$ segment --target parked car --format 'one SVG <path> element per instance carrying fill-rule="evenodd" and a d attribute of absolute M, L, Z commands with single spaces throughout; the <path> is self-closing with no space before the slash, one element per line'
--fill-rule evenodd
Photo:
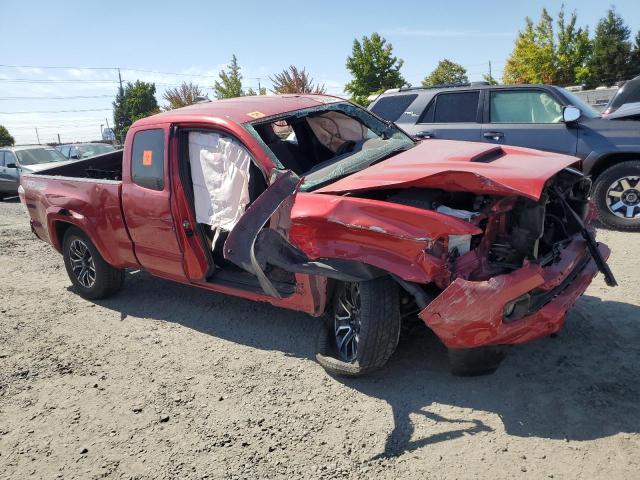
<path fill-rule="evenodd" d="M 36 146 L 4 147 L 0 147 L 0 201 L 7 197 L 15 197 L 18 193 L 19 181 L 20 175 L 28 172 L 32 172 L 51 167 L 68 160 L 52 147 L 38 145 Z"/>
<path fill-rule="evenodd" d="M 640 120 L 640 75 L 630 80 L 625 82 L 616 92 L 605 108 L 602 117 L 610 120 Z M 640 124 L 636 124 L 636 128 L 640 128 Z"/>
<path fill-rule="evenodd" d="M 21 183 L 34 234 L 62 253 L 67 271 L 77 293 L 88 299 L 104 298 L 122 288 L 126 268 L 144 269 L 158 277 L 328 318 L 328 329 L 321 334 L 317 359 L 332 374 L 359 375 L 383 366 L 396 348 L 402 319 L 418 314 L 451 351 L 452 369 L 469 368 L 469 357 L 498 345 L 523 343 L 559 331 L 566 313 L 600 269 L 611 286 L 616 282 L 606 265 L 607 247 L 594 241 L 589 200 L 590 180 L 573 168 L 576 157 L 506 146 L 452 141 L 415 142 L 401 130 L 351 103 L 322 94 L 248 97 L 198 104 L 137 120 L 128 132 L 123 150 L 23 176 Z M 296 133 L 295 144 L 276 133 L 289 127 Z"/>
<path fill-rule="evenodd" d="M 87 158 L 111 152 L 112 152 L 116 149 L 112 145 L 100 143 L 83 143 L 81 144 L 76 144 L 60 145 L 55 148 L 63 154 L 66 158 L 75 160 Z"/>
<path fill-rule="evenodd" d="M 640 231 L 640 129 L 637 123 L 605 120 L 591 107 L 571 92 L 559 87 L 547 85 L 519 85 L 493 86 L 483 83 L 461 86 L 401 89 L 383 94 L 369 106 L 370 110 L 386 120 L 392 121 L 410 134 L 423 139 L 448 139 L 485 142 L 494 145 L 514 145 L 579 156 L 582 171 L 591 176 L 595 183 L 594 198 L 601 222 L 607 226 L 624 230 Z"/>

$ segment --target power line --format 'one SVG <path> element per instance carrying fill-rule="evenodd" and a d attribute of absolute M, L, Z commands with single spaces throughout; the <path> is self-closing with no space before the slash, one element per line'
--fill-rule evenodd
<path fill-rule="evenodd" d="M 13 114 L 33 114 L 38 113 L 36 114 L 51 113 L 62 113 L 85 112 L 109 111 L 113 110 L 111 108 L 107 108 L 103 109 L 87 109 L 69 110 L 47 111 L 29 111 L 7 112 L 0 112 L 0 114 L 6 115 Z"/>
<path fill-rule="evenodd" d="M 14 79 L 0 79 L 0 81 L 4 82 L 17 83 L 119 83 L 114 80 L 99 80 L 77 79 L 40 79 L 16 78 Z"/>
<path fill-rule="evenodd" d="M 104 98 L 114 98 L 114 95 L 88 95 L 86 96 L 80 95 L 76 96 L 22 96 L 4 97 L 0 97 L 0 100 L 31 100 L 42 99 L 46 100 L 79 99 Z"/>

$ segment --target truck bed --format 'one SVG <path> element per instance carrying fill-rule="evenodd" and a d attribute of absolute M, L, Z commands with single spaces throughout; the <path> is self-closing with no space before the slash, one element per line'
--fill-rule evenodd
<path fill-rule="evenodd" d="M 24 201 L 30 217 L 32 230 L 41 239 L 53 245 L 60 252 L 65 230 L 71 226 L 76 226 L 86 233 L 108 263 L 119 268 L 133 267 L 138 265 L 124 220 L 121 201 L 122 185 L 121 179 L 122 165 L 122 150 L 96 157 L 67 164 L 35 173 L 25 174 L 21 177 L 21 184 L 24 190 Z"/>

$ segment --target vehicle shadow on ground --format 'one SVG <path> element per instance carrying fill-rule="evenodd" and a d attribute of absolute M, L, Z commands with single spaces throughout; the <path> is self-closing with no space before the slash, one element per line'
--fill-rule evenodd
<path fill-rule="evenodd" d="M 640 433 L 640 306 L 583 296 L 570 313 L 565 328 L 555 337 L 511 348 L 496 374 L 469 378 L 452 376 L 447 369 L 446 349 L 426 327 L 418 323 L 402 336 L 396 353 L 383 370 L 365 377 L 353 379 L 337 378 L 342 384 L 364 394 L 385 401 L 393 410 L 394 426 L 379 457 L 392 457 L 436 443 L 483 432 L 491 432 L 494 428 L 479 418 L 469 420 L 468 412 L 462 420 L 437 413 L 438 407 L 445 405 L 483 412 L 479 417 L 487 418 L 486 412 L 497 415 L 509 435 L 552 439 L 589 440 L 623 433 Z M 127 288 L 114 297 L 98 302 L 103 306 L 120 312 L 122 320 L 132 316 L 173 322 L 213 336 L 260 349 L 281 351 L 296 357 L 312 359 L 316 353 L 315 340 L 322 323 L 306 315 L 232 297 L 220 295 L 154 278 L 142 271 L 127 275 Z M 434 423 L 434 433 L 419 438 L 412 417 L 421 416 Z"/>

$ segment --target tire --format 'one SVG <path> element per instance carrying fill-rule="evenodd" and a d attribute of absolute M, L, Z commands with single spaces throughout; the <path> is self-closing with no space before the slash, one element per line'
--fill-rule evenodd
<path fill-rule="evenodd" d="M 65 234 L 63 242 L 63 256 L 67 273 L 77 292 L 81 297 L 92 300 L 105 298 L 116 292 L 122 287 L 124 280 L 124 270 L 114 268 L 105 261 L 86 234 L 76 227 L 70 227 Z"/>
<path fill-rule="evenodd" d="M 448 349 L 449 370 L 452 374 L 458 376 L 478 376 L 491 374 L 495 372 L 504 358 L 505 354 L 503 349 L 499 347 L 490 346 L 488 347 L 482 347 L 466 349 Z"/>
<path fill-rule="evenodd" d="M 351 283 L 347 282 L 339 284 L 336 288 L 326 324 L 321 330 L 318 339 L 318 351 L 315 359 L 327 372 L 333 375 L 355 377 L 369 373 L 385 365 L 397 347 L 401 326 L 398 286 L 390 277 L 381 277 L 373 280 Z M 353 327 L 356 333 L 356 349 L 347 349 L 341 341 L 346 338 L 344 324 L 335 319 L 345 317 L 345 303 L 357 303 L 354 317 L 357 324 Z M 344 302 L 345 297 L 354 287 L 357 288 L 359 302 Z M 338 342 L 342 344 L 342 350 Z"/>
<path fill-rule="evenodd" d="M 627 161 L 615 165 L 607 169 L 599 175 L 595 182 L 594 197 L 600 223 L 609 228 L 626 231 L 640 231 L 640 161 Z M 627 218 L 621 216 L 630 211 L 635 218 Z M 618 204 L 620 205 L 615 213 L 611 210 Z M 628 211 L 627 206 L 634 209 Z M 628 199 L 633 201 L 627 203 Z"/>

